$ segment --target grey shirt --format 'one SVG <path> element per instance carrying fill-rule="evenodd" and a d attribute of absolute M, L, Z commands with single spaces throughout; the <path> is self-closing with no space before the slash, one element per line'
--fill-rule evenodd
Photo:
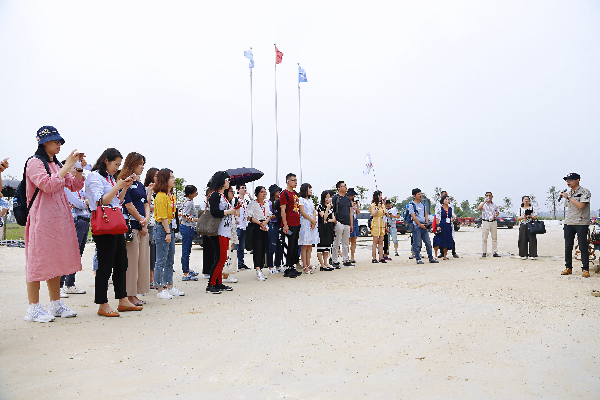
<path fill-rule="evenodd" d="M 193 200 L 186 198 L 186 199 L 182 206 L 181 210 L 181 214 L 188 215 L 186 216 L 190 216 L 193 218 L 197 218 L 197 213 Z M 187 219 L 183 218 L 181 218 L 181 220 L 180 224 L 186 226 L 195 227 L 197 223 L 192 221 L 188 221 Z"/>
<path fill-rule="evenodd" d="M 408 208 L 409 215 L 414 213 L 416 218 L 420 223 L 425 224 L 425 208 L 423 203 L 422 202 L 418 203 L 410 202 Z M 418 226 L 414 220 L 412 221 L 415 226 Z"/>
<path fill-rule="evenodd" d="M 583 186 L 578 186 L 576 190 L 573 191 L 568 195 L 575 200 L 581 202 L 586 203 L 582 209 L 577 208 L 570 200 L 564 199 L 567 209 L 564 224 L 569 225 L 589 225 L 590 221 L 590 206 L 591 194 L 589 190 L 582 187 Z"/>

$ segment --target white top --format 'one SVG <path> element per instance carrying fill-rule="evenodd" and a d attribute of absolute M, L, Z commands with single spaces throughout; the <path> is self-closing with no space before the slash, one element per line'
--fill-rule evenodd
<path fill-rule="evenodd" d="M 104 177 L 97 172 L 99 171 L 92 171 L 87 177 L 85 183 L 85 192 L 89 202 L 89 207 L 91 211 L 95 211 L 97 207 L 97 202 L 107 193 L 112 190 L 116 182 L 111 175 Z M 109 205 L 116 208 L 122 205 L 117 196 L 115 196 L 111 201 Z"/>
<path fill-rule="evenodd" d="M 265 201 L 261 207 L 257 200 L 253 200 L 248 206 L 246 211 L 247 217 L 254 218 L 260 221 L 265 220 L 272 215 L 269 205 L 269 201 Z"/>
<path fill-rule="evenodd" d="M 248 203 L 249 205 L 249 200 L 237 197 L 238 201 L 241 205 L 239 209 L 240 213 L 239 217 L 237 219 L 237 228 L 242 229 L 246 229 L 248 225 L 247 213 Z"/>

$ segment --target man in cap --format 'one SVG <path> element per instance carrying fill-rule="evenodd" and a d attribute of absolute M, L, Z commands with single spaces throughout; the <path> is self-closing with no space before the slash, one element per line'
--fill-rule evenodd
<path fill-rule="evenodd" d="M 582 267 L 582 277 L 586 278 L 590 277 L 589 270 L 588 228 L 590 221 L 590 204 L 591 194 L 589 190 L 579 185 L 580 179 L 580 175 L 576 173 L 569 173 L 564 179 L 570 189 L 570 193 L 566 190 L 561 193 L 561 197 L 564 198 L 567 209 L 563 227 L 565 243 L 565 269 L 561 275 L 568 275 L 572 274 L 572 253 L 575 235 L 577 234 L 579 249 L 581 253 Z"/>

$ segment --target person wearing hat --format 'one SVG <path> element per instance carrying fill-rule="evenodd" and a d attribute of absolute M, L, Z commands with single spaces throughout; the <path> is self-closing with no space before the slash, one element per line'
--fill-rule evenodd
<path fill-rule="evenodd" d="M 580 179 L 580 175 L 576 173 L 569 173 L 564 179 L 571 190 L 561 192 L 561 197 L 564 199 L 567 210 L 563 226 L 565 243 L 565 269 L 561 275 L 568 275 L 572 274 L 572 254 L 574 243 L 575 235 L 577 235 L 579 248 L 581 252 L 582 268 L 582 277 L 590 277 L 589 270 L 588 228 L 590 221 L 590 204 L 591 194 L 589 190 L 579 185 Z"/>
<path fill-rule="evenodd" d="M 63 166 L 56 157 L 65 141 L 53 126 L 43 126 L 36 133 L 38 148 L 34 156 L 28 159 L 25 170 L 26 198 L 30 207 L 25 229 L 26 281 L 29 306 L 25 317 L 25 321 L 40 322 L 51 322 L 57 317 L 75 317 L 77 314 L 66 306 L 60 298 L 60 284 L 61 276 L 71 274 L 81 270 L 81 260 L 75 227 L 73 221 L 70 207 L 64 189 L 65 187 L 72 191 L 83 189 L 84 181 L 81 168 L 74 176 L 68 171 L 78 162 L 84 160 L 84 154 L 73 150 L 68 156 Z M 40 281 L 46 281 L 50 299 L 49 313 L 39 303 Z M 36 188 L 40 188 L 36 198 L 32 201 Z M 45 165 L 49 168 L 48 172 Z"/>

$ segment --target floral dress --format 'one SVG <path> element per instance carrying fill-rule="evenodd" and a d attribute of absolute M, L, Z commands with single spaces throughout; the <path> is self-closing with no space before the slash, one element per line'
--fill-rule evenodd
<path fill-rule="evenodd" d="M 319 236 L 318 227 L 316 226 L 312 229 L 310 228 L 311 222 L 307 219 L 301 216 L 301 225 L 299 237 L 299 245 L 315 245 L 319 243 Z M 312 216 L 314 215 L 314 204 L 311 198 L 306 199 L 304 198 L 300 198 L 300 203 L 304 208 L 305 213 Z"/>

